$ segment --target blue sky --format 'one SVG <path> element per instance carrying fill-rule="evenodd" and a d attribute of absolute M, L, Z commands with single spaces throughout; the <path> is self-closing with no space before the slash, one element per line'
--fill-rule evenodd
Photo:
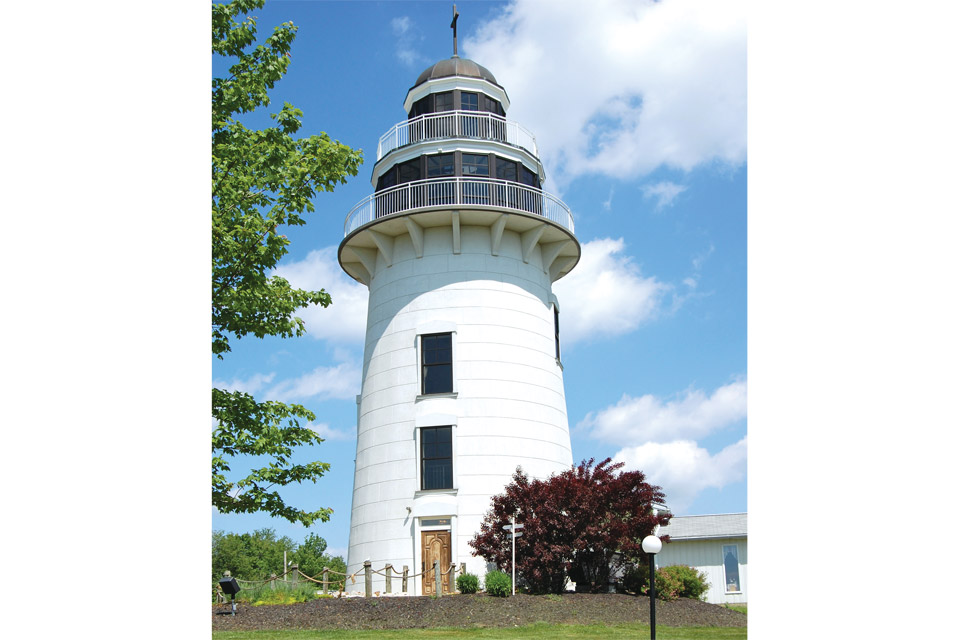
<path fill-rule="evenodd" d="M 737 512 L 747 510 L 746 456 L 747 300 L 746 26 L 739 5 L 667 2 L 552 3 L 549 12 L 538 2 L 459 2 L 459 52 L 490 69 L 512 98 L 508 116 L 535 133 L 547 172 L 546 188 L 571 206 L 584 255 L 574 272 L 554 285 L 560 302 L 565 386 L 574 460 L 611 457 L 647 472 L 649 480 L 662 486 L 677 514 Z M 276 0 L 256 12 L 261 36 L 288 19 L 299 27 L 288 75 L 273 89 L 274 105 L 285 99 L 303 110 L 304 135 L 323 131 L 366 154 L 360 175 L 331 194 L 321 194 L 307 226 L 286 232 L 293 244 L 277 271 L 301 287 L 328 289 L 334 300 L 331 308 L 303 311 L 309 336 L 294 340 L 234 340 L 232 353 L 213 367 L 215 383 L 267 398 L 305 404 L 318 415 L 314 427 L 327 441 L 297 456 L 331 462 L 331 472 L 315 485 L 288 488 L 283 495 L 306 508 L 333 507 L 331 521 L 311 527 L 336 550 L 345 551 L 348 539 L 355 439 L 355 395 L 359 393 L 366 289 L 342 274 L 335 259 L 345 213 L 371 192 L 370 177 L 379 136 L 405 117 L 401 102 L 422 69 L 452 54 L 451 5 L 445 2 L 299 2 Z M 213 514 L 213 528 L 241 532 L 268 526 L 298 541 L 307 530 L 263 515 Z"/>

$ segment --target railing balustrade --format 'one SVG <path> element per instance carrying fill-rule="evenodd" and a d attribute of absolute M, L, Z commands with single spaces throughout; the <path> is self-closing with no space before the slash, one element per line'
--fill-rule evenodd
<path fill-rule="evenodd" d="M 504 142 L 525 149 L 535 156 L 538 155 L 536 140 L 532 133 L 515 122 L 493 113 L 474 111 L 447 111 L 436 113 L 426 114 L 398 123 L 380 138 L 377 155 L 378 161 L 391 151 L 406 145 L 427 140 L 457 137 L 476 138 Z"/>
<path fill-rule="evenodd" d="M 381 218 L 422 208 L 455 206 L 470 208 L 503 208 L 542 216 L 574 233 L 574 221 L 569 208 L 558 198 L 537 188 L 510 181 L 487 178 L 451 177 L 427 179 L 406 183 L 372 194 L 356 205 L 345 218 L 345 237 L 362 226 Z"/>

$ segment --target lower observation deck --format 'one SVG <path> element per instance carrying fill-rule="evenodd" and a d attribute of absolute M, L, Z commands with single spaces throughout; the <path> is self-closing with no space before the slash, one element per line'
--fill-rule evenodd
<path fill-rule="evenodd" d="M 393 242 L 397 237 L 408 234 L 418 257 L 422 254 L 424 228 L 449 227 L 452 254 L 460 254 L 460 227 L 488 227 L 490 235 L 490 253 L 496 256 L 505 231 L 519 234 L 523 249 L 523 261 L 528 263 L 539 246 L 539 260 L 552 282 L 569 272 L 580 259 L 580 246 L 574 234 L 574 220 L 569 208 L 558 198 L 539 189 L 515 182 L 488 178 L 447 177 L 414 181 L 377 192 L 357 204 L 346 217 L 343 240 L 339 250 L 339 260 L 345 271 L 359 281 L 369 285 L 377 266 L 377 255 L 381 255 L 386 266 L 392 264 Z"/>
<path fill-rule="evenodd" d="M 427 179 L 407 183 L 375 193 L 357 204 L 346 217 L 344 233 L 346 237 L 359 228 L 386 216 L 406 213 L 421 209 L 458 207 L 504 209 L 543 217 L 574 234 L 574 221 L 569 208 L 558 198 L 539 189 L 510 181 L 482 178 L 451 177 Z"/>

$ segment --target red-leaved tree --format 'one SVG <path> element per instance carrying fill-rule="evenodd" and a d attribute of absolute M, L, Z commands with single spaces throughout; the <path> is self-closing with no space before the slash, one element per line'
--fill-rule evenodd
<path fill-rule="evenodd" d="M 626 558 L 642 558 L 641 540 L 658 524 L 665 525 L 670 521 L 670 513 L 653 514 L 652 503 L 663 503 L 665 497 L 660 487 L 647 484 L 641 471 L 619 472 L 624 463 L 612 464 L 608 458 L 593 466 L 594 458 L 546 480 L 530 480 L 519 466 L 504 493 L 493 497 L 491 509 L 486 515 L 479 532 L 469 543 L 476 553 L 506 571 L 510 571 L 511 545 L 509 533 L 501 528 L 515 515 L 517 524 L 524 524 L 523 535 L 516 540 L 517 570 L 533 592 L 540 593 L 562 593 L 568 576 L 582 586 L 592 590 L 605 590 L 610 571 Z"/>

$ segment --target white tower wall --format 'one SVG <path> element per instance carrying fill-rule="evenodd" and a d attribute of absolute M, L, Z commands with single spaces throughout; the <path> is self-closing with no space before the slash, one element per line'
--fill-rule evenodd
<path fill-rule="evenodd" d="M 376 569 L 391 563 L 398 571 L 407 564 L 413 573 L 420 571 L 420 518 L 450 518 L 453 563 L 467 562 L 468 571 L 482 575 L 487 568 L 467 544 L 477 531 L 493 495 L 502 492 L 518 465 L 530 476 L 543 478 L 571 467 L 572 459 L 561 368 L 555 356 L 553 303 L 549 280 L 536 249 L 525 264 L 519 233 L 504 231 L 497 256 L 492 254 L 490 229 L 482 226 L 460 228 L 461 253 L 454 254 L 450 228 L 425 229 L 422 257 L 417 257 L 410 235 L 396 237 L 390 267 L 381 255 L 371 280 L 362 392 L 360 399 L 357 452 L 348 569 L 357 572 L 368 558 Z M 452 425 L 454 489 L 424 491 L 419 488 L 418 427 Z M 452 332 L 454 393 L 437 397 L 420 395 L 418 336 L 438 332 Z M 374 590 L 383 589 L 383 577 L 374 575 Z M 420 579 L 416 579 L 414 593 L 420 593 Z"/>

